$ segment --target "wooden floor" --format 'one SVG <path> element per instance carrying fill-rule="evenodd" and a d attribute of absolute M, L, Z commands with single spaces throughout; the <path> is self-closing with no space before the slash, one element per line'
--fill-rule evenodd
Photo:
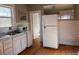
<path fill-rule="evenodd" d="M 46 48 L 42 47 L 38 39 L 34 39 L 33 46 L 24 50 L 24 51 L 19 54 L 20 55 L 77 55 L 79 50 L 79 46 L 73 46 L 63 45 L 59 45 L 59 48 L 57 49 Z"/>

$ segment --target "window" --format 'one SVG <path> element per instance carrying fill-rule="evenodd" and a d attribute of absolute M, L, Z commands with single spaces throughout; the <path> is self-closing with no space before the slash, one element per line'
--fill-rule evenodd
<path fill-rule="evenodd" d="M 60 15 L 59 15 L 58 19 L 63 20 L 69 20 L 74 19 L 74 10 L 72 9 L 73 10 L 68 10 L 60 11 Z"/>
<path fill-rule="evenodd" d="M 11 9 L 9 8 L 4 7 L 0 7 L 0 16 L 11 17 Z"/>
<path fill-rule="evenodd" d="M 12 18 L 11 13 L 11 8 L 4 6 L 0 6 L 0 27 L 11 27 L 12 26 L 11 22 Z"/>
<path fill-rule="evenodd" d="M 60 19 L 71 19 L 70 15 L 64 15 L 60 17 L 62 18 Z"/>

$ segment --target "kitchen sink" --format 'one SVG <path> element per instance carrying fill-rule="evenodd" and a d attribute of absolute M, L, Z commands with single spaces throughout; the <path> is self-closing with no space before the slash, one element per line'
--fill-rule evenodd
<path fill-rule="evenodd" d="M 0 38 L 6 35 L 6 33 L 0 33 Z"/>
<path fill-rule="evenodd" d="M 15 35 L 21 33 L 21 31 L 14 30 L 16 31 L 10 31 L 5 35 Z"/>

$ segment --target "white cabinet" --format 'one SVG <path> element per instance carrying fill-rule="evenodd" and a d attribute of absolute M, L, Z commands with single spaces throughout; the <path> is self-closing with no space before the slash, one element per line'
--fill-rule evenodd
<path fill-rule="evenodd" d="M 4 54 L 7 55 L 12 55 L 13 53 L 13 49 L 12 42 L 12 38 L 10 37 L 5 38 L 3 40 L 4 50 Z"/>
<path fill-rule="evenodd" d="M 3 47 L 2 40 L 0 40 L 0 55 L 3 55 Z"/>
<path fill-rule="evenodd" d="M 26 32 L 24 32 L 11 36 L 6 36 L 2 38 L 0 38 L 0 55 L 14 55 L 12 54 L 16 55 L 23 51 L 25 48 L 26 50 L 27 44 L 27 39 Z"/>
<path fill-rule="evenodd" d="M 26 48 L 27 46 L 26 33 L 27 32 L 23 33 L 25 32 L 18 34 L 14 36 L 13 37 L 13 44 L 14 54 L 18 54 Z"/>
<path fill-rule="evenodd" d="M 28 47 L 32 46 L 33 38 L 31 30 L 28 30 L 27 33 L 28 37 L 27 41 L 28 43 L 27 42 Z"/>
<path fill-rule="evenodd" d="M 19 54 L 21 51 L 21 41 L 19 36 L 17 35 L 15 36 L 13 36 L 13 43 L 14 55 Z"/>
<path fill-rule="evenodd" d="M 22 50 L 23 51 L 27 46 L 27 42 L 26 33 L 24 34 L 19 38 L 21 38 Z"/>

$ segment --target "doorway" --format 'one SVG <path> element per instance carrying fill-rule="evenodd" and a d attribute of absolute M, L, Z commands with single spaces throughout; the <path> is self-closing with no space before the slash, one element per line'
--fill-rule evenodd
<path fill-rule="evenodd" d="M 39 18 L 40 14 L 38 13 L 33 13 L 33 39 L 41 38 L 40 37 L 40 16 Z"/>
<path fill-rule="evenodd" d="M 37 45 L 39 48 L 41 44 L 41 11 L 30 11 L 30 16 L 31 20 L 30 18 L 31 25 L 30 23 L 32 32 L 32 37 L 34 45 L 35 47 Z"/>

